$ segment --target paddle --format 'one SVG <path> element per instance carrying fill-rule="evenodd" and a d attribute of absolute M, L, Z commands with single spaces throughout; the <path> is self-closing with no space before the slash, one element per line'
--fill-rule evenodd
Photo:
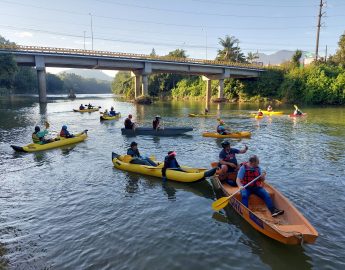
<path fill-rule="evenodd" d="M 231 195 L 227 197 L 223 197 L 219 199 L 212 203 L 212 207 L 214 211 L 219 211 L 228 205 L 230 199 L 235 195 L 241 191 L 241 189 L 238 189 L 236 192 Z M 263 176 L 261 175 L 260 175 L 250 182 L 244 186 L 242 187 L 244 188 L 248 187 L 250 185 Z"/>

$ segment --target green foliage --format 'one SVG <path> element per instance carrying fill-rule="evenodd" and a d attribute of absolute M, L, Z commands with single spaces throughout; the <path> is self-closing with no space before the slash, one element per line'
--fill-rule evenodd
<path fill-rule="evenodd" d="M 17 72 L 17 66 L 15 61 L 12 55 L 10 54 L 0 54 L 0 87 L 3 88 L 9 89 L 13 88 L 14 81 L 16 72 Z"/>
<path fill-rule="evenodd" d="M 338 44 L 338 49 L 335 55 L 331 57 L 331 61 L 335 62 L 336 64 L 340 64 L 344 66 L 345 66 L 345 32 L 340 38 Z"/>
<path fill-rule="evenodd" d="M 176 50 L 169 52 L 167 56 L 169 57 L 178 58 L 186 58 L 188 57 L 185 50 L 183 49 L 176 49 Z"/>
<path fill-rule="evenodd" d="M 300 62 L 302 55 L 302 51 L 300 50 L 296 50 L 294 54 L 291 59 L 291 61 L 294 67 L 298 67 L 300 66 Z"/>
<path fill-rule="evenodd" d="M 239 46 L 238 47 L 239 41 L 239 40 L 233 36 L 231 36 L 227 35 L 224 39 L 220 38 L 219 39 L 219 43 L 223 48 L 219 50 L 217 55 L 216 60 L 222 61 L 239 62 L 246 62 L 246 59 Z"/>
<path fill-rule="evenodd" d="M 66 92 L 67 89 L 64 86 L 64 82 L 59 76 L 52 74 L 48 73 L 46 77 L 47 83 L 47 92 L 50 93 L 58 94 L 62 94 L 62 92 Z"/>
<path fill-rule="evenodd" d="M 114 94 L 127 96 L 125 97 L 129 98 L 133 98 L 135 94 L 134 91 L 134 80 L 131 76 L 131 73 L 126 71 L 119 71 L 116 75 L 111 85 L 111 89 Z"/>
<path fill-rule="evenodd" d="M 37 80 L 36 71 L 34 68 L 30 67 L 18 67 L 18 71 L 15 76 L 14 89 L 14 93 L 17 94 L 36 94 L 37 92 Z"/>

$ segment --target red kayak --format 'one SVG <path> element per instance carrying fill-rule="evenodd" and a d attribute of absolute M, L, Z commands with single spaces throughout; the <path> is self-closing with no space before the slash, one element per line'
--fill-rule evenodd
<path fill-rule="evenodd" d="M 307 115 L 307 113 L 302 113 L 304 114 L 298 115 L 290 114 L 289 117 L 302 117 Z"/>

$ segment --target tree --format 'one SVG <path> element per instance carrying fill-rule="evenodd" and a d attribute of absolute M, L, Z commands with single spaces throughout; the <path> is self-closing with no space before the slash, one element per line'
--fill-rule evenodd
<path fill-rule="evenodd" d="M 176 49 L 176 50 L 169 52 L 167 56 L 169 57 L 178 58 L 186 58 L 189 56 L 185 53 L 187 52 L 183 49 Z"/>
<path fill-rule="evenodd" d="M 6 91 L 0 91 L 5 93 L 7 92 L 8 92 L 8 94 L 13 87 L 14 81 L 17 70 L 17 65 L 12 55 L 8 53 L 4 54 L 0 54 L 0 88 L 7 89 Z M 1 36 L 0 37 L 0 45 L 12 45 L 15 43 L 12 43 Z"/>
<path fill-rule="evenodd" d="M 294 54 L 291 59 L 291 61 L 294 67 L 300 67 L 300 62 L 302 55 L 302 51 L 300 50 L 296 50 Z"/>
<path fill-rule="evenodd" d="M 258 53 L 255 53 L 249 52 L 247 56 L 247 60 L 249 63 L 253 63 L 254 60 L 259 59 L 259 57 Z"/>
<path fill-rule="evenodd" d="M 245 62 L 246 60 L 244 55 L 241 51 L 240 47 L 238 46 L 239 42 L 239 40 L 233 36 L 231 36 L 227 35 L 224 39 L 220 38 L 219 39 L 219 43 L 223 48 L 219 50 L 217 55 L 216 60 L 222 61 L 241 62 Z"/>
<path fill-rule="evenodd" d="M 151 57 L 156 57 L 157 56 L 156 52 L 154 48 L 152 48 L 152 50 L 150 54 Z"/>
<path fill-rule="evenodd" d="M 62 79 L 58 76 L 53 74 L 48 73 L 46 77 L 47 83 L 47 92 L 50 93 L 59 93 L 61 94 L 64 90 L 64 83 Z M 69 90 L 71 90 L 70 88 Z M 72 90 L 74 90 L 73 88 Z"/>
<path fill-rule="evenodd" d="M 341 36 L 338 43 L 338 49 L 336 53 L 332 58 L 332 59 L 336 64 L 340 64 L 345 65 L 345 31 L 343 35 L 341 35 Z"/>

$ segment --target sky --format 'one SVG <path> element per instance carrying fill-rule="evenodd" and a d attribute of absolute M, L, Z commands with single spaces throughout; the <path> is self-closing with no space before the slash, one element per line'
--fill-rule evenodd
<path fill-rule="evenodd" d="M 91 17 L 93 28 L 93 49 L 120 52 L 147 54 L 154 48 L 158 55 L 163 55 L 177 48 L 184 49 L 190 58 L 214 59 L 219 48 L 218 39 L 223 38 L 227 35 L 235 36 L 240 41 L 239 45 L 245 54 L 249 52 L 257 52 L 270 54 L 280 50 L 294 50 L 299 49 L 309 52 L 315 52 L 317 18 L 320 0 L 176 0 L 172 1 L 156 0 L 54 0 L 0 0 L 0 35 L 21 45 L 28 45 L 84 49 L 84 34 L 85 34 L 85 49 L 92 49 L 91 28 Z M 345 0 L 327 0 L 322 19 L 322 26 L 320 38 L 320 55 L 324 56 L 327 44 L 329 54 L 335 53 L 340 35 L 345 32 Z"/>

